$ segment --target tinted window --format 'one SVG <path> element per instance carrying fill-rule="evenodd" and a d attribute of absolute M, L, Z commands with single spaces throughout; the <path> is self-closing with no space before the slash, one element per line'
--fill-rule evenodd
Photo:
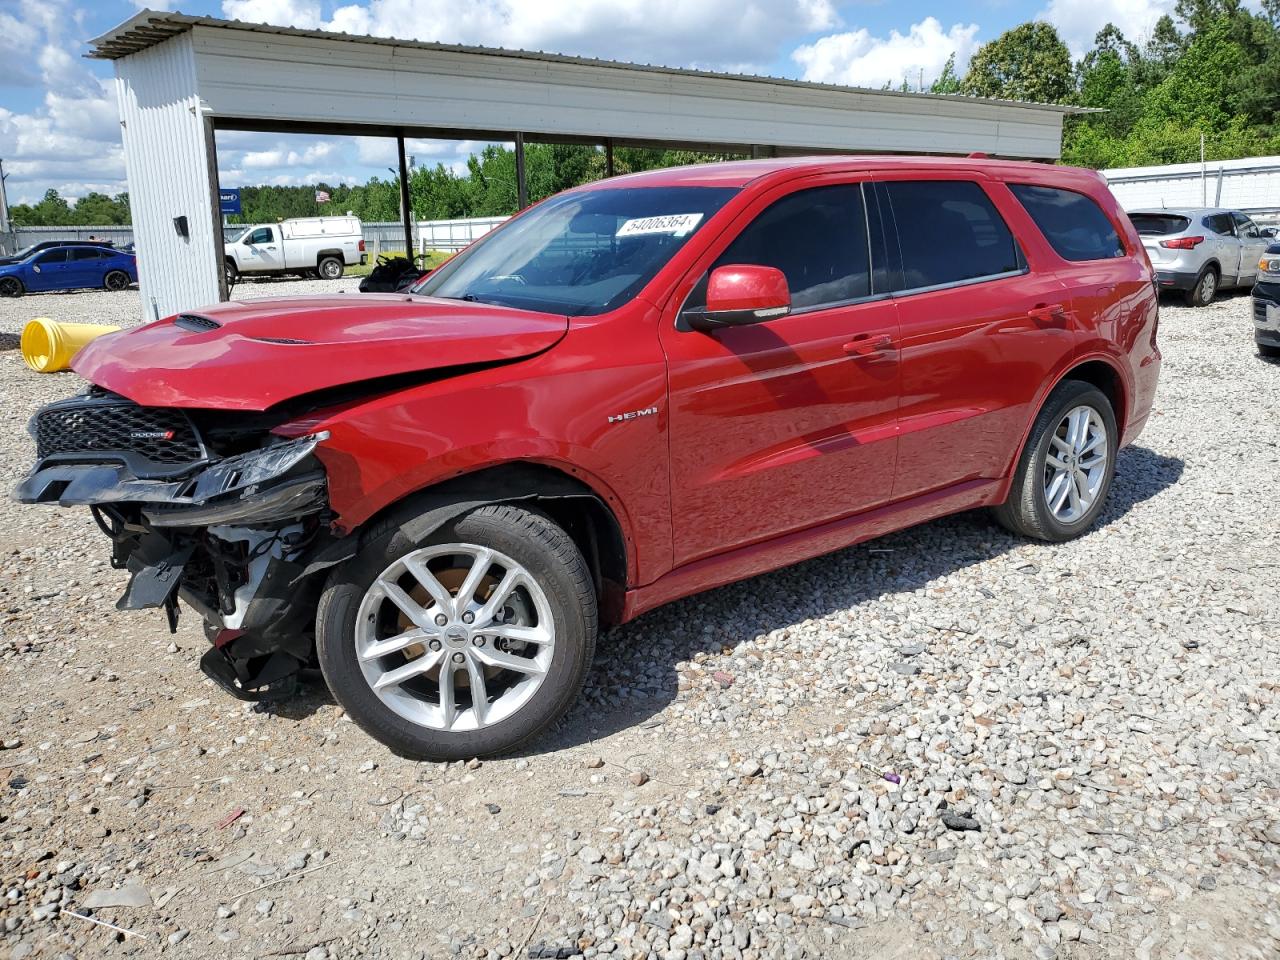
<path fill-rule="evenodd" d="M 1224 236 L 1234 236 L 1234 227 L 1233 222 L 1229 214 L 1223 213 L 1206 216 L 1203 221 L 1203 225 L 1215 233 Z"/>
<path fill-rule="evenodd" d="M 273 231 L 269 228 L 261 228 L 253 232 L 247 240 L 247 244 L 262 244 L 272 242 L 273 238 Z"/>
<path fill-rule="evenodd" d="M 718 259 L 715 266 L 731 264 L 755 264 L 776 267 L 786 276 L 794 309 L 838 303 L 870 295 L 871 285 L 866 219 L 862 191 L 857 184 L 808 189 L 788 196 L 771 205 L 746 227 Z"/>
<path fill-rule="evenodd" d="M 1114 258 L 1125 255 L 1124 246 L 1110 221 L 1094 200 L 1080 193 L 1056 188 L 1010 183 L 1010 189 L 1022 204 L 1056 252 L 1067 261 L 1084 261 Z"/>
<path fill-rule="evenodd" d="M 100 250 L 81 248 L 71 250 L 71 260 L 99 260 L 107 255 Z"/>
<path fill-rule="evenodd" d="M 635 296 L 737 190 L 732 187 L 606 187 L 571 191 L 549 199 L 488 234 L 410 289 L 413 294 L 469 300 L 577 316 L 599 314 L 614 309 Z"/>
<path fill-rule="evenodd" d="M 970 280 L 1018 271 L 1022 266 L 1021 256 L 1011 233 L 988 197 L 978 184 L 970 181 L 890 181 L 883 185 L 890 201 L 897 230 L 902 259 L 904 290 Z"/>
<path fill-rule="evenodd" d="M 1173 214 L 1134 213 L 1129 215 L 1130 219 L 1138 233 L 1143 236 L 1160 236 L 1181 233 L 1190 226 L 1190 218 Z"/>
<path fill-rule="evenodd" d="M 34 261 L 42 266 L 66 262 L 68 257 L 68 250 L 60 248 L 54 248 L 41 253 Z"/>

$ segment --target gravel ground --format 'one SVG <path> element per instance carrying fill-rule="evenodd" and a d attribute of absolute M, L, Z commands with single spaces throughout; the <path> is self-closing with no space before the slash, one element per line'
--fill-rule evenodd
<path fill-rule="evenodd" d="M 171 638 L 157 614 L 113 611 L 126 577 L 107 566 L 104 541 L 85 512 L 0 506 L 0 737 L 0 930 L 11 956 L 366 957 L 751 957 L 1264 958 L 1280 956 L 1280 652 L 1273 592 L 1280 555 L 1275 509 L 1280 368 L 1254 355 L 1247 297 L 1233 295 L 1204 310 L 1164 306 L 1164 375 L 1153 418 L 1138 445 L 1122 453 L 1109 507 L 1095 533 L 1060 547 L 1019 542 L 980 515 L 962 515 L 663 608 L 604 638 L 584 698 L 553 736 L 519 758 L 464 764 L 417 764 L 394 758 L 354 727 L 319 687 L 263 710 L 228 700 L 196 670 L 204 639 L 190 614 Z M 130 322 L 139 311 L 136 294 L 88 293 L 0 301 L 0 396 L 11 412 L 0 427 L 0 481 L 11 486 L 32 458 L 23 424 L 37 405 L 78 389 L 74 376 L 38 376 L 22 368 L 14 336 L 29 316 Z M 243 284 L 240 296 L 354 287 L 342 281 Z M 133 931 L 130 936 L 70 915 L 71 911 Z"/>

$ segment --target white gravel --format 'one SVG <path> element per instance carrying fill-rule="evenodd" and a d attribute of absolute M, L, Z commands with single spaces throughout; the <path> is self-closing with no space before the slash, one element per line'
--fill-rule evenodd
<path fill-rule="evenodd" d="M 83 512 L 0 506 L 0 698 L 6 717 L 0 766 L 0 935 L 13 956 L 131 956 L 160 947 L 184 956 L 413 957 L 599 956 L 684 958 L 739 957 L 1275 958 L 1280 955 L 1280 639 L 1273 598 L 1280 556 L 1275 504 L 1280 367 L 1255 357 L 1246 295 L 1198 311 L 1166 304 L 1160 330 L 1166 365 L 1154 415 L 1138 445 L 1124 452 L 1103 525 L 1081 540 L 1055 547 L 1018 541 L 978 514 L 955 517 L 663 608 L 604 638 L 584 700 L 555 734 L 518 759 L 440 766 L 395 759 L 358 731 L 320 689 L 263 711 L 227 700 L 195 668 L 205 642 L 190 614 L 171 638 L 156 615 L 114 612 L 124 575 L 107 567 L 103 539 Z M 136 294 L 91 293 L 0 301 L 0 394 L 10 411 L 0 432 L 1 481 L 12 484 L 32 456 L 22 425 L 38 404 L 77 389 L 74 377 L 32 375 L 21 366 L 13 336 L 26 318 L 139 320 Z M 244 284 L 239 296 L 355 287 L 342 281 Z M 95 894 L 94 916 L 149 937 L 150 946 L 74 917 Z"/>

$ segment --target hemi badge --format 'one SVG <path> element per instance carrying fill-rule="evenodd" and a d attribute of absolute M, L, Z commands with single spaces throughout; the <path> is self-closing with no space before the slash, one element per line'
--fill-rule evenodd
<path fill-rule="evenodd" d="M 656 415 L 658 411 L 657 405 L 648 408 L 626 412 L 621 414 L 608 416 L 608 420 L 609 424 L 624 422 L 642 417 Z"/>

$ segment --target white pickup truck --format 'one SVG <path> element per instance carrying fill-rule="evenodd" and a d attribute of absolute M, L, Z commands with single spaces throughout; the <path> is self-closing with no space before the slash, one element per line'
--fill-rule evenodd
<path fill-rule="evenodd" d="M 233 285 L 241 274 L 252 275 L 299 273 L 326 279 L 340 279 L 346 266 L 365 263 L 366 255 L 360 220 L 355 216 L 291 218 L 274 224 L 251 225 L 232 240 L 224 242 L 227 283 Z"/>

